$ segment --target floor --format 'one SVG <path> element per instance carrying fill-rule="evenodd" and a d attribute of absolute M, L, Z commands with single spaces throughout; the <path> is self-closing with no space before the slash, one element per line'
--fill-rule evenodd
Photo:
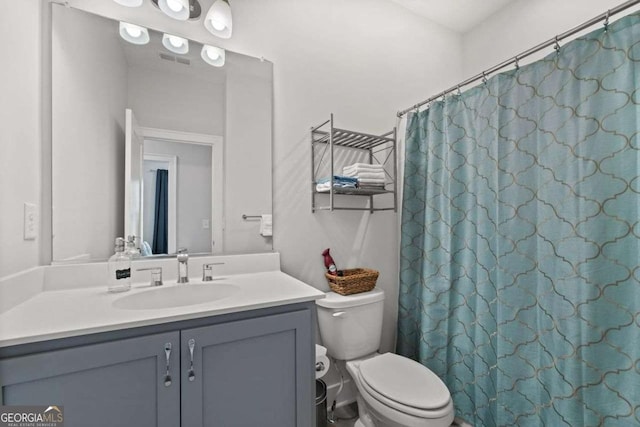
<path fill-rule="evenodd" d="M 335 415 L 336 422 L 327 426 L 330 427 L 353 427 L 357 418 L 357 406 L 355 403 L 341 408 L 338 408 L 335 412 L 334 417 Z"/>
<path fill-rule="evenodd" d="M 341 408 L 336 411 L 336 423 L 329 423 L 327 427 L 353 427 L 358 416 L 354 416 L 354 411 L 357 411 L 357 405 L 353 404 L 345 408 Z M 454 422 L 450 427 L 459 427 L 459 425 Z"/>

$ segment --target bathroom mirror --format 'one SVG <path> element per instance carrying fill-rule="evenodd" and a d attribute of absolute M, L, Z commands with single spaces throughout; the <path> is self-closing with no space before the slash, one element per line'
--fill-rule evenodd
<path fill-rule="evenodd" d="M 272 250 L 272 238 L 260 236 L 259 216 L 272 211 L 271 164 L 273 65 L 267 61 L 228 51 L 224 52 L 224 66 L 213 66 L 201 59 L 202 44 L 189 39 L 189 52 L 183 54 L 171 52 L 163 44 L 163 32 L 149 30 L 149 42 L 144 45 L 131 44 L 120 37 L 119 22 L 80 10 L 53 4 L 52 13 L 52 255 L 53 263 L 101 261 L 112 255 L 115 238 L 133 234 L 154 248 L 154 228 L 163 227 L 165 243 L 156 245 L 153 254 L 172 253 L 183 246 L 190 253 L 252 253 Z"/>

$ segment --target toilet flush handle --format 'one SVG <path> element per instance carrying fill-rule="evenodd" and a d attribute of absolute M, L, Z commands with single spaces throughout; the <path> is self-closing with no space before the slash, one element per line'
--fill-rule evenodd
<path fill-rule="evenodd" d="M 331 315 L 334 317 L 341 318 L 345 316 L 346 314 L 346 312 L 342 311 L 338 311 L 340 312 L 335 312 Z"/>

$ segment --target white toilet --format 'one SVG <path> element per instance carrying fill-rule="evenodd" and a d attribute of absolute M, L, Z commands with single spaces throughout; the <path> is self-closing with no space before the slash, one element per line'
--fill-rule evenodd
<path fill-rule="evenodd" d="M 453 403 L 447 387 L 435 374 L 421 364 L 404 357 L 391 353 L 377 354 L 380 343 L 383 313 L 384 292 L 378 289 L 368 292 L 345 296 L 330 292 L 326 294 L 326 298 L 317 301 L 319 326 L 321 337 L 329 355 L 338 360 L 344 360 L 358 390 L 359 420 L 355 423 L 355 427 L 449 427 L 454 418 Z"/>

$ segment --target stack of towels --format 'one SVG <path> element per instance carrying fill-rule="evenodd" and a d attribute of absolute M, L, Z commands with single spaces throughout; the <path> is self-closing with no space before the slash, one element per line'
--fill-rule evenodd
<path fill-rule="evenodd" d="M 350 165 L 343 168 L 343 175 L 349 177 L 357 178 L 357 184 L 358 188 L 379 189 L 384 189 L 385 185 L 385 172 L 383 166 L 379 164 L 357 163 Z"/>
<path fill-rule="evenodd" d="M 334 188 L 356 188 L 358 183 L 357 178 L 348 176 L 334 175 L 333 180 L 333 184 Z M 331 187 L 331 178 L 324 178 L 317 181 L 316 186 L 316 191 L 321 192 L 328 192 Z"/>

